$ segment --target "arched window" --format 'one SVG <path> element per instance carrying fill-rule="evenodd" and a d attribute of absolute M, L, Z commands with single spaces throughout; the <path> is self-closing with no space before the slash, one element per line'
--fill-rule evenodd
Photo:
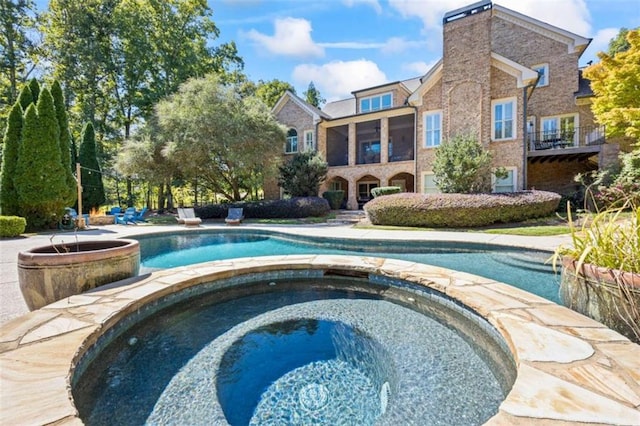
<path fill-rule="evenodd" d="M 293 153 L 298 152 L 298 134 L 296 130 L 292 128 L 288 130 L 286 142 L 285 153 Z"/>

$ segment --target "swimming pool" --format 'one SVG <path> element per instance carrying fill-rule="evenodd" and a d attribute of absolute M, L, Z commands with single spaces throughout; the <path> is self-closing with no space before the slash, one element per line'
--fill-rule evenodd
<path fill-rule="evenodd" d="M 546 262 L 550 255 L 546 252 L 483 244 L 440 241 L 436 242 L 336 239 L 317 237 L 301 237 L 264 230 L 217 230 L 176 234 L 152 235 L 138 237 L 141 247 L 141 273 L 215 260 L 272 255 L 313 254 L 328 254 L 361 255 L 392 258 L 434 265 L 477 275 L 509 284 L 558 303 L 559 278 L 555 274 L 551 265 Z"/>

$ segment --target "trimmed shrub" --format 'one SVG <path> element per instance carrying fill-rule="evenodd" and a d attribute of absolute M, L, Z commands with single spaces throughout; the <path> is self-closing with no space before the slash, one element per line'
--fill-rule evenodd
<path fill-rule="evenodd" d="M 96 209 L 105 203 L 106 200 L 100 167 L 97 157 L 94 126 L 88 121 L 84 126 L 81 137 L 81 143 L 78 156 L 79 161 L 82 167 L 81 172 L 82 194 L 82 205 L 83 213 L 89 213 L 92 209 Z"/>
<path fill-rule="evenodd" d="M 401 188 L 397 186 L 386 186 L 382 187 L 377 187 L 372 189 L 371 192 L 372 196 L 375 198 L 379 196 L 386 195 L 396 194 L 401 192 Z"/>
<path fill-rule="evenodd" d="M 289 199 L 262 201 L 242 203 L 216 204 L 195 208 L 196 215 L 203 219 L 221 219 L 226 217 L 229 208 L 243 208 L 244 218 L 278 219 L 316 217 L 326 216 L 330 210 L 329 204 L 326 199 L 318 197 L 297 197 Z"/>
<path fill-rule="evenodd" d="M 18 236 L 24 232 L 26 228 L 26 219 L 22 217 L 14 216 L 0 216 L 0 237 L 4 238 L 9 237 L 14 237 Z"/>
<path fill-rule="evenodd" d="M 405 193 L 376 198 L 365 204 L 364 209 L 373 225 L 407 226 L 422 227 L 470 227 L 483 226 L 503 222 L 517 222 L 532 218 L 548 216 L 557 209 L 561 196 L 555 193 L 543 191 L 526 191 L 514 193 L 479 194 L 427 194 Z"/>
<path fill-rule="evenodd" d="M 2 165 L 0 179 L 0 209 L 0 213 L 6 216 L 13 215 L 20 213 L 18 193 L 14 183 L 15 172 L 18 160 L 19 149 L 21 141 L 21 135 L 23 124 L 23 109 L 17 101 L 10 112 L 4 137 L 4 145 L 2 153 Z"/>
<path fill-rule="evenodd" d="M 323 198 L 327 200 L 332 210 L 336 210 L 340 209 L 344 199 L 344 190 L 336 190 L 334 191 L 325 191 L 322 195 Z"/>
<path fill-rule="evenodd" d="M 325 180 L 328 169 L 328 165 L 317 152 L 301 152 L 295 154 L 289 161 L 279 167 L 279 171 L 280 175 L 278 181 L 279 186 L 288 194 L 294 197 L 313 197 L 318 195 L 320 184 Z"/>

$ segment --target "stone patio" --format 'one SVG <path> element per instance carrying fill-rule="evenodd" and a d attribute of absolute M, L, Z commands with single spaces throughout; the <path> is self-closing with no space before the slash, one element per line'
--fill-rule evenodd
<path fill-rule="evenodd" d="M 531 424 L 557 425 L 582 424 L 640 425 L 640 346 L 591 319 L 539 297 L 495 281 L 437 267 L 403 261 L 377 258 L 330 255 L 298 255 L 238 259 L 212 262 L 157 272 L 135 283 L 70 297 L 10 321 L 0 328 L 0 388 L 2 392 L 1 424 L 81 424 L 70 393 L 70 380 L 75 364 L 85 350 L 120 319 L 147 303 L 180 290 L 218 279 L 245 274 L 297 269 L 336 269 L 389 276 L 431 287 L 461 302 L 488 320 L 505 339 L 517 363 L 517 380 L 497 413 L 487 424 L 494 425 Z"/>

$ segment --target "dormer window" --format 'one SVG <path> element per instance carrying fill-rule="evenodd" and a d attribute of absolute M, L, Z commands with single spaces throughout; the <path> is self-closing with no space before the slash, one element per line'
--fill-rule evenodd
<path fill-rule="evenodd" d="M 393 104 L 392 97 L 392 93 L 386 93 L 381 95 L 373 96 L 360 99 L 360 113 L 375 111 L 391 108 Z"/>
<path fill-rule="evenodd" d="M 548 64 L 539 64 L 541 65 L 536 65 L 531 68 L 539 74 L 539 79 L 537 84 L 536 87 L 543 87 L 548 85 L 549 83 L 549 68 Z"/>

